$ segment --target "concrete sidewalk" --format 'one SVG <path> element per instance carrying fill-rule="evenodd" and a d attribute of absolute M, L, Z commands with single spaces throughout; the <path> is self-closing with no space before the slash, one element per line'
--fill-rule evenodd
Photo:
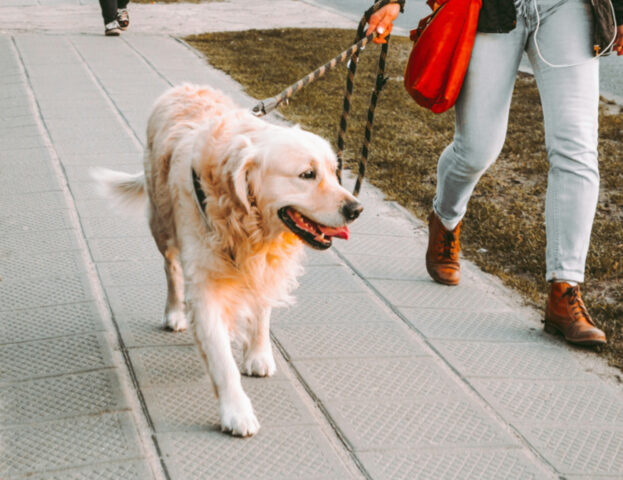
<path fill-rule="evenodd" d="M 297 293 L 298 305 L 274 313 L 272 332 L 279 373 L 270 379 L 242 379 L 263 427 L 252 439 L 233 438 L 218 431 L 217 405 L 209 381 L 189 333 L 175 334 L 160 329 L 166 289 L 161 260 L 143 218 L 116 215 L 95 192 L 87 171 L 96 165 L 132 172 L 139 171 L 146 119 L 153 100 L 169 86 L 185 81 L 210 84 L 228 93 L 243 105 L 253 104 L 240 87 L 175 38 L 141 31 L 157 31 L 151 5 L 133 6 L 132 29 L 120 38 L 104 38 L 95 1 L 10 0 L 14 6 L 0 6 L 0 479 L 19 479 L 389 479 L 578 479 L 623 478 L 623 392 L 618 371 L 608 368 L 602 360 L 542 333 L 540 313 L 523 307 L 512 293 L 465 261 L 462 285 L 451 289 L 431 282 L 424 268 L 426 227 L 368 187 L 361 195 L 366 214 L 352 226 L 353 238 L 324 253 L 310 252 L 308 266 Z M 308 4 L 287 0 L 234 0 L 191 7 L 211 20 L 208 30 L 253 28 L 259 15 L 271 20 L 270 26 L 350 26 L 350 21 Z M 78 19 L 64 30 L 55 19 L 47 30 L 44 19 L 34 32 L 25 27 L 36 9 L 54 8 L 44 4 L 55 3 Z M 275 5 L 289 13 L 273 19 Z"/>

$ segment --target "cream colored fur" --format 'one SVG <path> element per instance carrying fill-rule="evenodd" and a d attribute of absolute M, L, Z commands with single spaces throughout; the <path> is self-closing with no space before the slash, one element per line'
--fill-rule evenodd
<path fill-rule="evenodd" d="M 197 343 L 212 379 L 219 402 L 222 429 L 243 436 L 256 434 L 259 426 L 249 399 L 242 388 L 238 369 L 231 352 L 230 340 L 242 341 L 244 355 L 242 370 L 246 375 L 271 376 L 276 370 L 268 331 L 271 308 L 292 302 L 291 292 L 297 285 L 296 277 L 302 273 L 303 242 L 283 224 L 277 214 L 280 208 L 290 206 L 315 221 L 331 227 L 341 227 L 347 222 L 342 211 L 346 203 L 356 203 L 355 199 L 340 186 L 335 175 L 336 157 L 326 141 L 297 127 L 284 127 L 272 125 L 239 108 L 223 94 L 207 87 L 185 85 L 170 90 L 158 99 L 148 123 L 143 176 L 100 170 L 95 175 L 108 193 L 122 202 L 139 205 L 146 194 L 150 227 L 157 245 L 164 258 L 168 284 L 168 296 L 164 316 L 165 325 L 176 332 L 187 328 L 189 316 Z M 201 216 L 193 196 L 191 168 L 198 174 L 207 199 L 204 210 L 207 222 Z M 312 168 L 315 173 L 315 179 L 305 179 L 302 174 Z"/>

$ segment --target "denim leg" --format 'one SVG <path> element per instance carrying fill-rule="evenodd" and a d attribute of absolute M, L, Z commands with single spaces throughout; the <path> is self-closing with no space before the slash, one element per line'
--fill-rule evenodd
<path fill-rule="evenodd" d="M 567 0 L 541 21 L 538 33 L 538 43 L 542 56 L 553 65 L 584 63 L 573 67 L 554 68 L 545 64 L 537 55 L 532 34 L 527 49 L 535 74 L 543 107 L 548 158 L 550 164 L 546 202 L 546 225 L 547 237 L 546 260 L 546 280 L 562 279 L 580 282 L 584 280 L 585 264 L 599 191 L 599 179 L 597 155 L 598 126 L 599 78 L 598 60 L 592 59 L 591 42 L 592 18 L 588 1 L 580 0 Z"/>
<path fill-rule="evenodd" d="M 527 30 L 522 18 L 519 18 L 515 29 L 509 34 L 477 34 L 468 70 L 455 107 L 456 115 L 454 140 L 444 151 L 440 157 L 438 164 L 436 196 L 433 202 L 433 208 L 437 215 L 448 224 L 456 224 L 464 216 L 468 201 L 478 180 L 490 165 L 495 161 L 503 146 L 506 134 L 511 97 L 519 63 L 526 44 Z"/>

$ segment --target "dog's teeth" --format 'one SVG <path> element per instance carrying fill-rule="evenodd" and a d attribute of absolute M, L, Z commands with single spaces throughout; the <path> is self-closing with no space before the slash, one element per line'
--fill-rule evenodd
<path fill-rule="evenodd" d="M 326 234 L 322 233 L 321 232 L 320 237 L 323 241 L 325 239 L 325 235 Z"/>

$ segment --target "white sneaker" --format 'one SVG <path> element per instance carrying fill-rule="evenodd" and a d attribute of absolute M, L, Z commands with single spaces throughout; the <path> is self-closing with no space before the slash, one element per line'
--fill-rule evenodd
<path fill-rule="evenodd" d="M 121 33 L 121 28 L 118 21 L 114 20 L 109 23 L 105 25 L 105 35 L 108 36 L 119 36 Z"/>
<path fill-rule="evenodd" d="M 121 30 L 126 30 L 129 26 L 130 22 L 129 17 L 129 13 L 127 8 L 122 8 L 124 9 L 118 9 L 117 12 L 117 16 L 116 20 L 117 20 L 120 26 Z"/>

